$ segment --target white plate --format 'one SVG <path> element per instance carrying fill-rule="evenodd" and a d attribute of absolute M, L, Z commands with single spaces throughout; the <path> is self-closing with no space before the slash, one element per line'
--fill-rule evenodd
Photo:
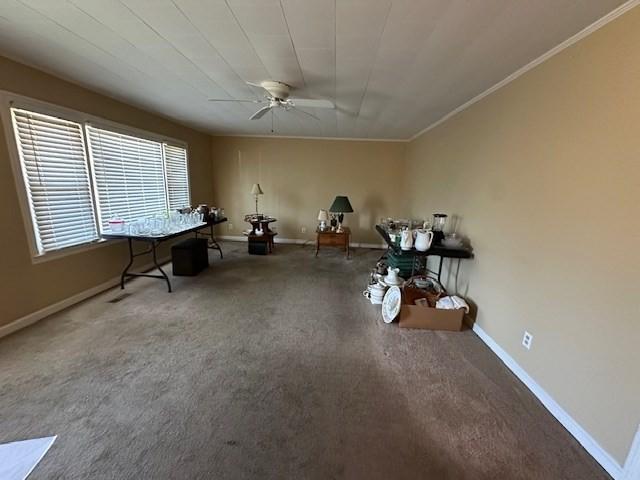
<path fill-rule="evenodd" d="M 382 280 L 387 286 L 401 286 L 404 284 L 404 280 L 400 277 L 398 277 L 398 282 L 396 283 L 390 283 L 388 280 L 388 276 L 384 276 Z"/>
<path fill-rule="evenodd" d="M 391 286 L 385 295 L 382 304 L 382 315 L 384 323 L 392 323 L 399 313 L 401 305 L 401 292 L 398 286 Z"/>
<path fill-rule="evenodd" d="M 389 284 L 384 281 L 384 279 L 381 279 L 377 282 L 386 287 L 390 287 L 394 286 L 399 287 L 403 287 L 405 283 L 404 281 L 398 284 Z"/>

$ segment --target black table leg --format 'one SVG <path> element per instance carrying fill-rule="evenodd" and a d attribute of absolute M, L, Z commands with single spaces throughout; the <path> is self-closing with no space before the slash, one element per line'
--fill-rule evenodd
<path fill-rule="evenodd" d="M 134 261 L 134 257 L 131 238 L 129 238 L 128 241 L 128 245 L 129 255 L 130 259 L 129 262 L 123 271 L 121 275 L 121 289 L 124 289 L 125 278 L 129 269 L 132 265 Z"/>
<path fill-rule="evenodd" d="M 210 249 L 218 250 L 220 254 L 221 259 L 223 259 L 223 253 L 221 248 L 217 241 L 216 241 L 214 233 L 214 225 L 210 225 L 210 233 L 202 233 L 200 234 L 209 237 L 209 240 L 207 246 Z M 198 233 L 199 233 L 196 229 L 195 234 L 195 238 L 198 238 Z"/>
<path fill-rule="evenodd" d="M 166 281 L 168 288 L 168 292 L 171 293 L 172 291 L 171 284 L 169 278 L 158 263 L 157 261 L 157 257 L 156 252 L 157 242 L 153 241 L 151 245 L 152 245 L 152 252 L 153 262 L 155 266 L 160 272 Z"/>
<path fill-rule="evenodd" d="M 441 274 L 443 262 L 443 258 L 444 257 L 440 256 L 438 272 L 437 277 L 439 283 L 441 284 Z"/>
<path fill-rule="evenodd" d="M 168 288 L 168 293 L 172 292 L 171 284 L 169 278 L 158 263 L 156 250 L 159 242 L 155 241 L 145 240 L 150 245 L 148 249 L 137 253 L 134 253 L 132 245 L 132 239 L 128 238 L 128 245 L 130 261 L 129 262 L 121 274 L 121 289 L 124 289 L 125 279 L 128 277 L 143 277 L 163 279 L 166 281 Z M 154 267 L 161 273 L 161 275 L 157 275 L 149 273 L 136 273 L 128 272 L 133 263 L 135 257 L 145 255 L 151 253 Z"/>
<path fill-rule="evenodd" d="M 217 242 L 214 235 L 214 225 L 211 225 L 211 232 L 210 236 L 212 245 L 210 248 L 219 250 L 220 256 L 222 260 L 223 258 L 223 254 L 220 246 Z"/>

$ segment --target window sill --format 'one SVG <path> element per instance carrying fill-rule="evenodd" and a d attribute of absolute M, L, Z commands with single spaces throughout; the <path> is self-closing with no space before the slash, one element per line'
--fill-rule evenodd
<path fill-rule="evenodd" d="M 73 246 L 62 249 L 44 253 L 39 255 L 32 256 L 32 264 L 39 264 L 54 260 L 96 249 L 109 245 L 113 245 L 117 242 L 118 244 L 122 241 L 111 241 L 104 239 L 96 240 L 98 241 Z"/>

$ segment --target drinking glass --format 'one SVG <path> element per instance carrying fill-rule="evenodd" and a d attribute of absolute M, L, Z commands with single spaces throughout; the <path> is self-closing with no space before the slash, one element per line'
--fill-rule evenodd
<path fill-rule="evenodd" d="M 177 229 L 178 225 L 179 225 L 180 215 L 177 211 L 172 211 L 169 216 L 170 224 L 171 229 L 173 230 Z"/>
<path fill-rule="evenodd" d="M 164 219 L 163 217 L 158 215 L 153 218 L 151 223 L 152 225 L 152 234 L 157 235 L 162 234 L 164 226 Z"/>
<path fill-rule="evenodd" d="M 135 236 L 140 235 L 140 225 L 139 221 L 134 221 L 130 224 L 129 229 L 129 234 Z"/>
<path fill-rule="evenodd" d="M 140 230 L 140 234 L 145 235 L 147 235 L 151 233 L 152 228 L 151 223 L 151 219 L 147 218 L 144 219 L 140 221 L 141 225 Z"/>

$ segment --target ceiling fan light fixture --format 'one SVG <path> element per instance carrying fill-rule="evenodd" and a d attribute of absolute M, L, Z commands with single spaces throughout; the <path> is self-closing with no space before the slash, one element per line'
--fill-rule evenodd
<path fill-rule="evenodd" d="M 269 93 L 269 95 L 277 99 L 284 100 L 288 98 L 290 94 L 291 87 L 283 82 L 268 80 L 260 83 L 260 86 Z"/>
<path fill-rule="evenodd" d="M 249 117 L 250 120 L 257 120 L 261 118 L 269 111 L 273 112 L 274 108 L 279 107 L 286 111 L 298 111 L 319 121 L 317 116 L 299 109 L 296 107 L 327 108 L 335 109 L 335 105 L 330 100 L 320 99 L 289 98 L 292 87 L 282 82 L 270 80 L 266 80 L 259 83 L 245 82 L 251 86 L 264 89 L 266 93 L 264 96 L 265 100 L 258 100 L 210 99 L 210 101 L 219 102 L 235 101 L 240 102 L 248 102 L 260 104 L 268 103 Z"/>

